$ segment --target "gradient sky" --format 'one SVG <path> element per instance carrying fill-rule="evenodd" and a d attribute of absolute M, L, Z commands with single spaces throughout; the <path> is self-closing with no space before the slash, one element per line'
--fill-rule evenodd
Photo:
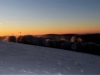
<path fill-rule="evenodd" d="M 53 33 L 54 34 L 74 33 L 100 33 L 100 0 L 0 0 L 0 35 L 10 35 L 15 34 L 13 35 L 17 35 L 21 34 L 19 32 L 23 33 L 22 34 L 22 35 L 27 34 L 31 34 L 36 35 Z"/>

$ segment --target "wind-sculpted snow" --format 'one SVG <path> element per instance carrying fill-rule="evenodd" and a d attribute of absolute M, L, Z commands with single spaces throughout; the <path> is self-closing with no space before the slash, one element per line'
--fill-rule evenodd
<path fill-rule="evenodd" d="M 92 75 L 99 75 L 100 73 L 100 57 L 98 56 L 82 53 L 72 52 L 74 51 L 69 51 L 58 49 L 50 48 L 28 45 L 21 44 L 8 42 L 1 42 L 0 40 L 0 74 L 20 74 L 31 75 L 29 74 L 36 75 L 43 75 L 41 74 L 50 75 L 74 75 L 78 74 L 79 75 L 83 74 Z"/>

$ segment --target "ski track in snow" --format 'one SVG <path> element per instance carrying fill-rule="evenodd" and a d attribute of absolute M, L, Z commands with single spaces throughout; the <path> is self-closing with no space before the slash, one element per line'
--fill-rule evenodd
<path fill-rule="evenodd" d="M 43 74 L 51 75 L 53 74 L 58 75 L 71 74 L 69 75 L 75 74 L 73 75 L 78 74 L 86 74 L 97 75 L 95 74 L 99 75 L 100 73 L 100 56 L 93 55 L 89 54 L 73 52 L 74 51 L 69 51 L 58 49 L 43 47 L 30 45 L 18 44 L 19 43 L 4 42 L 0 41 L 0 74 L 36 74 L 34 75 Z"/>

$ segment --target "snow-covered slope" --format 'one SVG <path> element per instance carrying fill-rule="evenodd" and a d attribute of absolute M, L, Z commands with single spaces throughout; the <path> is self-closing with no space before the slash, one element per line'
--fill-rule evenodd
<path fill-rule="evenodd" d="M 51 74 L 58 75 L 63 75 L 63 74 L 67 75 L 72 74 L 70 75 L 80 74 L 78 75 L 83 74 L 94 75 L 98 74 L 99 75 L 100 73 L 100 56 L 97 56 L 83 53 L 79 53 L 71 51 L 65 51 L 65 50 L 49 48 L 36 46 L 20 44 L 16 43 L 4 42 L 0 41 L 0 74 L 28 74 L 26 75 L 33 74 L 38 75 L 42 74 L 51 75 Z"/>

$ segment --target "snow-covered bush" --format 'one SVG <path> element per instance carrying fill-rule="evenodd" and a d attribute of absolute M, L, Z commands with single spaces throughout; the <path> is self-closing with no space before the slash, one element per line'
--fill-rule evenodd
<path fill-rule="evenodd" d="M 77 37 L 78 42 L 81 43 L 83 42 L 83 39 L 79 37 L 78 39 Z"/>
<path fill-rule="evenodd" d="M 16 42 L 16 37 L 14 36 L 9 36 L 8 39 L 9 42 Z"/>
<path fill-rule="evenodd" d="M 98 53 L 100 56 L 100 44 L 98 44 Z"/>
<path fill-rule="evenodd" d="M 88 47 L 87 43 L 83 43 L 82 46 L 82 52 L 86 52 L 88 48 Z"/>
<path fill-rule="evenodd" d="M 100 49 L 100 46 L 97 44 L 90 42 L 86 43 L 83 43 L 80 48 L 81 48 L 81 51 L 86 53 L 93 54 L 100 55 L 100 51 L 99 53 Z"/>
<path fill-rule="evenodd" d="M 23 35 L 25 36 L 21 36 L 19 42 L 22 43 L 26 44 L 37 45 L 37 38 L 31 35 Z"/>
<path fill-rule="evenodd" d="M 55 40 L 55 48 L 62 48 L 62 44 L 63 44 L 65 40 Z"/>
<path fill-rule="evenodd" d="M 76 36 L 72 36 L 71 38 L 71 42 L 77 42 L 78 41 Z"/>
<path fill-rule="evenodd" d="M 50 39 L 46 40 L 46 41 L 49 47 L 51 47 L 55 48 L 56 42 L 56 40 Z"/>
<path fill-rule="evenodd" d="M 80 42 L 72 42 L 65 40 L 53 40 L 49 39 L 47 42 L 49 45 L 49 47 L 58 48 L 69 50 L 82 51 L 82 47 L 81 49 L 82 45 Z"/>
<path fill-rule="evenodd" d="M 83 50 L 83 43 L 79 42 L 74 42 L 73 44 L 72 42 L 71 49 L 75 51 L 82 52 Z"/>
<path fill-rule="evenodd" d="M 20 43 L 20 38 L 23 36 L 19 36 L 17 39 L 17 42 Z"/>
<path fill-rule="evenodd" d="M 46 40 L 46 41 L 49 47 L 57 48 L 56 47 L 56 41 L 58 41 L 53 39 L 50 39 Z"/>
<path fill-rule="evenodd" d="M 59 40 L 50 39 L 46 40 L 46 41 L 49 47 L 58 48 L 63 48 L 61 47 L 64 42 L 64 40 Z"/>
<path fill-rule="evenodd" d="M 47 46 L 46 39 L 41 37 L 37 37 L 37 45 L 40 46 Z"/>
<path fill-rule="evenodd" d="M 61 45 L 61 47 L 62 49 L 71 50 L 71 48 L 72 42 L 66 41 L 64 41 Z"/>
<path fill-rule="evenodd" d="M 78 42 L 77 45 L 77 50 L 75 51 L 82 52 L 83 52 L 84 47 L 83 44 L 84 43 Z"/>
<path fill-rule="evenodd" d="M 71 51 L 72 50 L 76 51 L 77 49 L 77 43 L 72 43 L 71 47 Z"/>
<path fill-rule="evenodd" d="M 56 41 L 56 44 L 57 48 L 62 48 L 62 44 L 66 41 L 64 40 L 60 40 Z"/>
<path fill-rule="evenodd" d="M 90 42 L 88 44 L 87 42 L 88 48 L 88 53 L 93 53 L 94 47 L 95 47 L 94 43 Z"/>
<path fill-rule="evenodd" d="M 99 45 L 91 42 L 89 44 L 88 42 L 89 49 L 89 53 L 96 54 L 100 54 L 99 50 L 100 51 Z"/>
<path fill-rule="evenodd" d="M 80 42 L 81 43 L 83 41 L 81 37 L 77 37 L 76 35 L 71 37 L 71 42 Z"/>

